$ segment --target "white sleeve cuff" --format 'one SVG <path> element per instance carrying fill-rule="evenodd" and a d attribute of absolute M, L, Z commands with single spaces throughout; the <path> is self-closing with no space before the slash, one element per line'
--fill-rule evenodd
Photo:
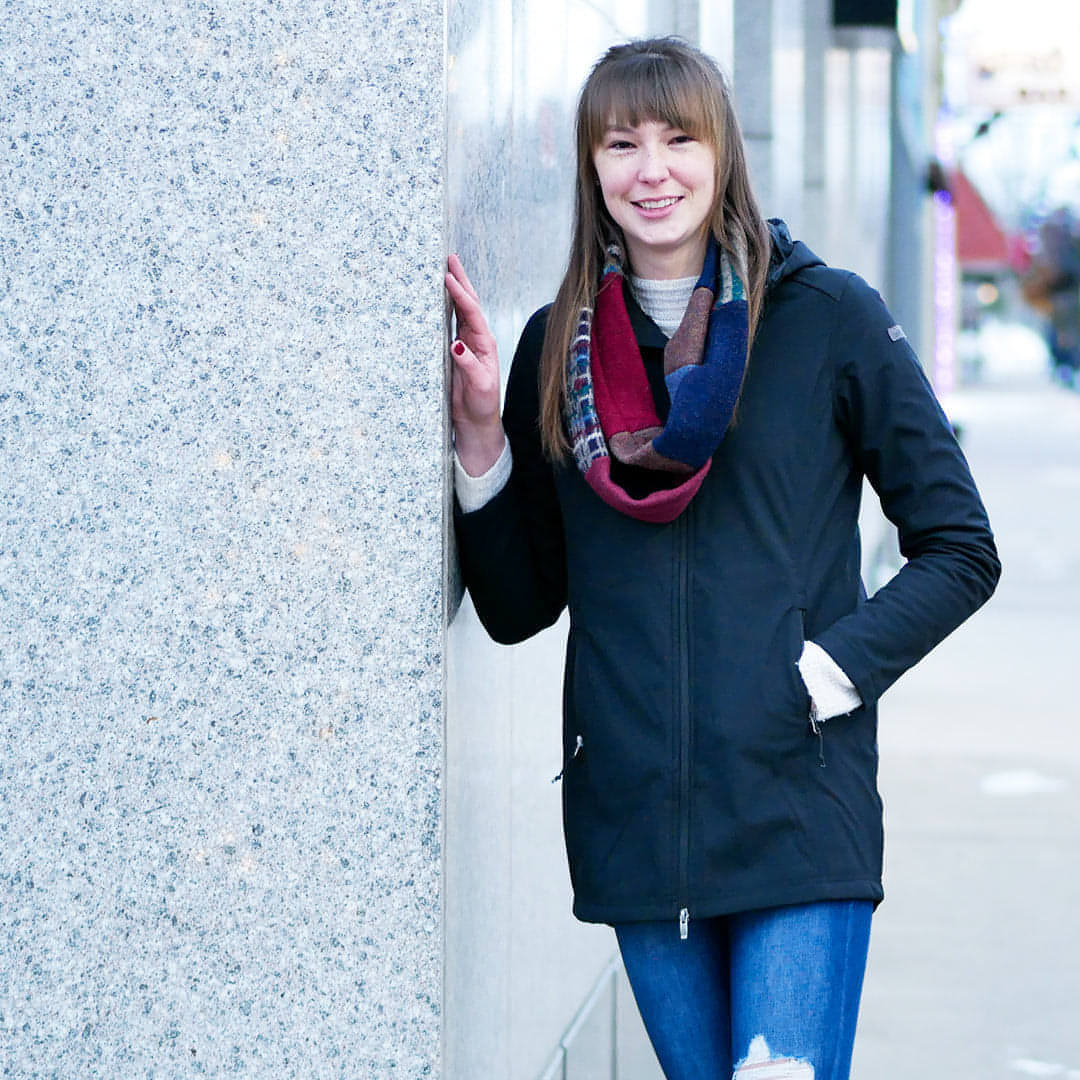
<path fill-rule="evenodd" d="M 499 493 L 508 481 L 512 470 L 512 457 L 508 440 L 504 440 L 503 449 L 498 459 L 484 474 L 475 477 L 468 474 L 462 465 L 455 450 L 454 457 L 455 491 L 463 513 L 469 513 L 480 509 Z"/>
<path fill-rule="evenodd" d="M 850 712 L 862 705 L 861 697 L 845 673 L 826 651 L 812 641 L 806 641 L 798 663 L 798 668 L 811 699 L 812 718 L 817 721 L 824 721 Z"/>

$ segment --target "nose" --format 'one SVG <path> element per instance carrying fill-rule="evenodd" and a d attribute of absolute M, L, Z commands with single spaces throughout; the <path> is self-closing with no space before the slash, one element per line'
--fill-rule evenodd
<path fill-rule="evenodd" d="M 638 173 L 638 177 L 641 182 L 651 184 L 660 183 L 668 177 L 668 168 L 666 156 L 663 146 L 653 145 L 646 145 L 642 150 Z"/>

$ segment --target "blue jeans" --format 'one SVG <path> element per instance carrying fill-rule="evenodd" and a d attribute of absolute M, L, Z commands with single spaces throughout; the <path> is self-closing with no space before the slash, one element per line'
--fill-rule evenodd
<path fill-rule="evenodd" d="M 848 1080 L 873 907 L 871 901 L 829 901 L 774 908 L 690 922 L 688 939 L 681 941 L 676 921 L 619 923 L 615 928 L 625 967 L 641 1014 L 667 1080 Z"/>

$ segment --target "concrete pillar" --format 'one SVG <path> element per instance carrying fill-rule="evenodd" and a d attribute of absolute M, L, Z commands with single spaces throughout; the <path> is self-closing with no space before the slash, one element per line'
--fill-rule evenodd
<path fill-rule="evenodd" d="M 890 171 L 888 217 L 888 243 L 884 295 L 894 315 L 904 326 L 910 340 L 918 347 L 924 340 L 923 313 L 923 289 L 929 262 L 924 241 L 924 221 L 928 200 L 926 177 L 928 157 L 918 122 L 920 117 L 910 115 L 913 104 L 905 99 L 905 77 L 918 58 L 906 55 L 898 43 L 893 52 L 890 89 Z"/>
<path fill-rule="evenodd" d="M 773 140 L 774 136 L 773 85 L 774 0 L 734 0 L 733 21 L 733 80 L 736 105 L 746 145 L 749 167 L 756 194 L 765 213 L 769 215 L 773 199 Z"/>
<path fill-rule="evenodd" d="M 674 9 L 675 33 L 695 45 L 700 43 L 701 18 L 700 13 L 700 0 L 674 0 Z"/>
<path fill-rule="evenodd" d="M 798 232 L 804 215 L 802 170 L 804 126 L 804 0 L 734 0 L 732 18 L 732 64 L 736 105 L 746 145 L 751 176 L 761 208 L 767 216 L 782 216 Z"/>
<path fill-rule="evenodd" d="M 0 435 L 3 523 L 0 551 L 0 835 L 0 1037 L 5 1065 L 19 1076 L 437 1076 L 441 1069 L 442 983 L 443 557 L 446 517 L 443 296 L 443 3 L 315 5 L 300 2 L 143 5 L 12 2 L 5 11 L 0 97 L 4 102 Z"/>
<path fill-rule="evenodd" d="M 787 221 L 794 235 L 801 237 L 805 215 L 803 205 L 804 183 L 803 178 L 805 97 L 804 74 L 805 57 L 804 0 L 774 0 L 774 31 L 772 75 L 773 88 L 772 201 L 765 209 L 768 216 L 779 216 Z"/>
<path fill-rule="evenodd" d="M 826 56 L 831 40 L 831 0 L 804 0 L 803 125 L 802 183 L 803 187 L 803 213 L 800 231 L 801 238 L 817 253 L 824 255 L 828 240 L 826 188 Z"/>
<path fill-rule="evenodd" d="M 699 30 L 701 47 L 718 61 L 727 76 L 732 79 L 734 67 L 734 0 L 710 0 L 710 2 L 699 5 Z"/>

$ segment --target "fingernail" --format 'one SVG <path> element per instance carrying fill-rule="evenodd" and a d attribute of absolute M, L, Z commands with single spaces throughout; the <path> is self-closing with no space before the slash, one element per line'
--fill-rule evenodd
<path fill-rule="evenodd" d="M 464 354 L 465 348 L 464 344 L 460 341 L 455 341 L 452 346 L 452 350 L 454 354 L 460 357 Z"/>

